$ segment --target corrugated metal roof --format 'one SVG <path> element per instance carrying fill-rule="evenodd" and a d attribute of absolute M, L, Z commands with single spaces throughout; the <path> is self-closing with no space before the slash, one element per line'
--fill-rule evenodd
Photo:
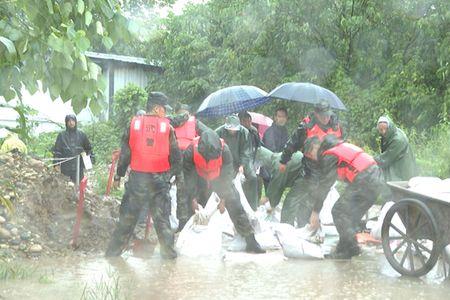
<path fill-rule="evenodd" d="M 109 60 L 135 64 L 148 66 L 159 67 L 156 64 L 147 62 L 146 59 L 139 57 L 128 56 L 112 54 L 94 52 L 86 51 L 84 54 L 90 58 Z"/>

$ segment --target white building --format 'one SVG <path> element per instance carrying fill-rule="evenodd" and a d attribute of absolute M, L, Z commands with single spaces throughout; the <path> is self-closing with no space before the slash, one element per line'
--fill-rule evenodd
<path fill-rule="evenodd" d="M 144 88 L 148 85 L 148 76 L 149 72 L 161 74 L 164 70 L 160 67 L 146 62 L 144 58 L 92 52 L 85 52 L 86 56 L 99 65 L 102 69 L 102 75 L 107 83 L 105 92 L 104 90 L 106 109 L 98 116 L 94 116 L 88 107 L 82 110 L 77 116 L 80 123 L 89 123 L 99 118 L 106 119 L 111 114 L 114 100 L 113 95 L 128 84 L 131 83 Z M 36 110 L 36 114 L 28 118 L 39 123 L 35 130 L 34 134 L 59 130 L 64 127 L 64 119 L 67 114 L 74 113 L 70 100 L 65 103 L 59 98 L 52 102 L 48 91 L 45 92 L 41 89 L 32 96 L 27 90 L 22 89 L 22 100 L 24 104 Z M 4 137 L 8 131 L 3 127 L 16 127 L 18 115 L 16 111 L 11 108 L 0 108 L 0 137 Z M 17 99 L 13 99 L 8 104 L 12 106 L 17 105 Z M 5 99 L 0 95 L 0 104 L 6 104 Z"/>

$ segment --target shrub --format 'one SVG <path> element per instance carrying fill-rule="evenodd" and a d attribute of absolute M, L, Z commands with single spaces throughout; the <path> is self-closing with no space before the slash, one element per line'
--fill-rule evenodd
<path fill-rule="evenodd" d="M 112 119 L 114 123 L 115 128 L 122 130 L 127 127 L 132 117 L 136 114 L 139 109 L 145 109 L 145 107 L 148 95 L 145 90 L 133 84 L 129 84 L 124 88 L 116 92 L 114 96 L 114 114 Z"/>

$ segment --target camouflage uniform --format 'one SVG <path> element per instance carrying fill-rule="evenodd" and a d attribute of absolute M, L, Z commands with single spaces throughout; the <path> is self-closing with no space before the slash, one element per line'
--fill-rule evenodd
<path fill-rule="evenodd" d="M 381 170 L 376 164 L 368 168 L 357 175 L 353 182 L 349 184 L 333 207 L 332 212 L 333 220 L 339 235 L 339 242 L 336 251 L 340 252 L 345 251 L 356 251 L 355 254 L 359 253 L 359 248 L 355 236 L 363 216 L 379 197 L 384 201 L 388 201 L 392 199 L 392 195 L 389 189 L 385 183 L 383 174 Z M 313 210 L 320 213 L 325 198 L 329 190 L 338 178 L 337 173 L 337 157 L 330 155 L 325 155 L 320 158 L 320 166 L 322 175 L 319 187 L 315 194 L 315 202 Z"/>
<path fill-rule="evenodd" d="M 216 133 L 226 142 L 232 154 L 234 169 L 235 173 L 237 173 L 239 166 L 243 165 L 245 180 L 243 187 L 244 192 L 249 203 L 253 209 L 256 209 L 259 203 L 258 194 L 258 187 L 257 178 L 253 162 L 253 157 L 252 150 L 253 144 L 251 140 L 249 131 L 241 125 L 240 128 L 236 135 L 232 135 L 225 127 L 225 125 L 216 129 Z"/>
<path fill-rule="evenodd" d="M 253 233 L 253 229 L 241 204 L 239 194 L 232 182 L 234 176 L 233 161 L 231 152 L 225 143 L 223 150 L 222 157 L 222 165 L 220 175 L 218 178 L 208 182 L 197 174 L 193 158 L 193 147 L 191 144 L 185 151 L 183 164 L 184 176 L 190 179 L 185 182 L 186 186 L 184 190 L 184 202 L 192 216 L 191 200 L 195 198 L 204 207 L 212 191 L 216 192 L 219 197 L 225 201 L 225 206 L 236 229 L 242 236 L 247 237 Z"/>
<path fill-rule="evenodd" d="M 171 202 L 169 193 L 170 187 L 170 179 L 171 173 L 177 175 L 177 180 L 182 181 L 183 179 L 181 171 L 182 165 L 182 160 L 181 153 L 178 147 L 174 131 L 170 126 L 170 155 L 169 159 L 171 167 L 171 172 L 153 173 L 147 173 L 132 171 L 130 173 L 129 180 L 126 185 L 122 203 L 121 204 L 119 221 L 106 252 L 106 256 L 113 256 L 120 255 L 128 244 L 139 217 L 141 211 L 147 202 L 153 220 L 155 229 L 160 243 L 162 257 L 172 258 L 176 257 L 176 253 L 174 249 L 174 235 L 170 227 L 169 217 L 171 209 Z M 123 177 L 131 160 L 131 156 L 129 144 L 129 129 L 127 129 L 123 137 L 121 152 L 117 172 L 118 176 Z"/>
<path fill-rule="evenodd" d="M 286 197 L 283 204 L 281 216 L 281 222 L 294 225 L 294 221 L 297 221 L 297 226 L 301 227 L 308 223 L 312 210 L 315 201 L 313 195 L 318 185 L 320 173 L 318 163 L 304 156 L 302 163 L 302 171 L 294 182 L 290 191 Z M 342 128 L 339 123 L 336 115 L 332 114 L 330 121 L 327 125 L 320 125 L 312 112 L 309 117 L 310 123 L 301 122 L 299 126 L 286 144 L 281 156 L 280 163 L 285 164 L 289 161 L 294 153 L 299 150 L 303 150 L 304 144 L 307 138 L 307 129 L 317 124 L 324 132 L 331 128 L 335 129 L 340 127 L 342 133 Z"/>
<path fill-rule="evenodd" d="M 188 209 L 188 207 L 183 201 L 183 196 L 185 192 L 184 189 L 184 185 L 177 181 L 177 218 L 179 221 L 179 230 L 184 227 L 190 216 L 191 215 Z M 175 128 L 182 126 L 187 122 L 189 118 L 189 114 L 185 113 L 186 114 L 180 114 L 170 117 L 169 118 L 171 125 Z M 195 123 L 195 127 L 196 135 L 200 136 L 205 130 L 212 130 L 202 122 L 196 118 Z M 182 156 L 184 156 L 184 152 L 185 151 L 181 150 Z"/>

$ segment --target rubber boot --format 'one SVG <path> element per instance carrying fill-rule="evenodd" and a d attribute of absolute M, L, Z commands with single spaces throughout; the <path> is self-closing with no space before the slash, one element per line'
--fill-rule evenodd
<path fill-rule="evenodd" d="M 246 240 L 247 245 L 246 246 L 246 252 L 253 253 L 261 254 L 262 253 L 266 253 L 266 251 L 262 249 L 258 242 L 257 242 L 253 233 L 245 238 Z"/>

